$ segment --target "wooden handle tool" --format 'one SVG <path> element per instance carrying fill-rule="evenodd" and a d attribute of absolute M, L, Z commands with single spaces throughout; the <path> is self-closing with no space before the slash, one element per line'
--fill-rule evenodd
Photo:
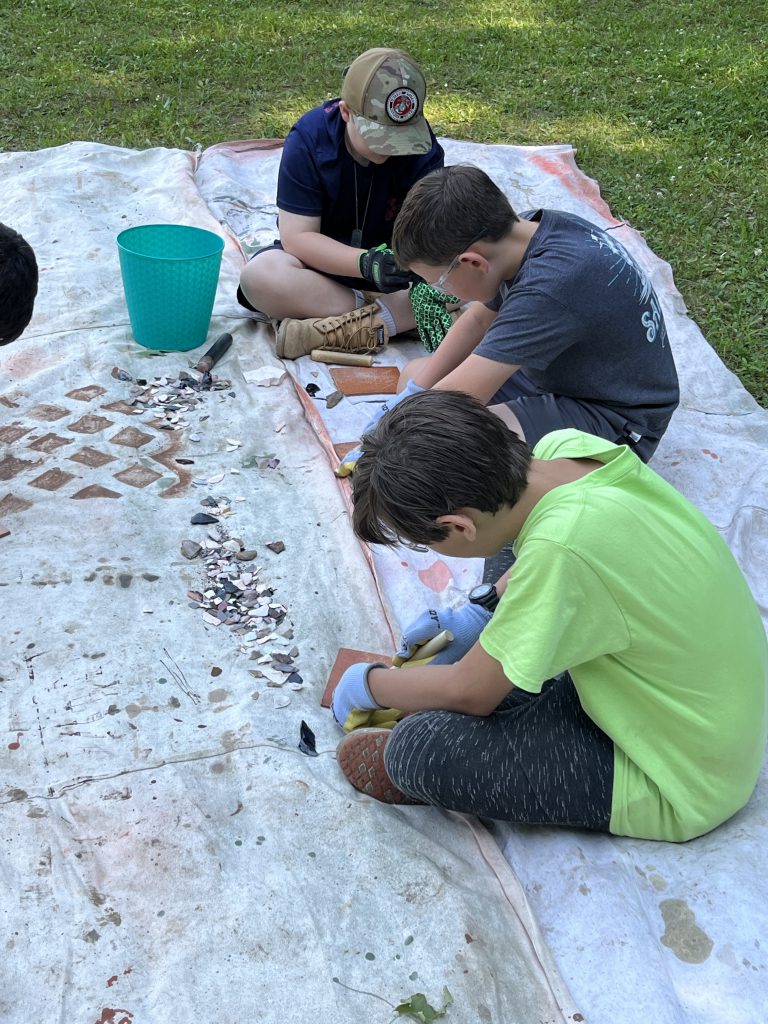
<path fill-rule="evenodd" d="M 311 351 L 311 359 L 322 363 L 331 364 L 355 366 L 375 366 L 372 354 L 350 353 L 319 348 Z"/>
<path fill-rule="evenodd" d="M 398 668 L 423 662 L 437 654 L 445 648 L 454 640 L 454 636 L 452 632 L 448 630 L 443 630 L 434 637 L 426 642 L 415 650 L 409 658 L 404 659 L 397 655 L 393 658 L 393 666 Z"/>

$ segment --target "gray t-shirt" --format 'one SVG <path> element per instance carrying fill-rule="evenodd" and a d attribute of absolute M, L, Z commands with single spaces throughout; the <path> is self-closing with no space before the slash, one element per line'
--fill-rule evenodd
<path fill-rule="evenodd" d="M 629 421 L 640 433 L 661 437 L 679 400 L 678 380 L 661 307 L 648 278 L 625 249 L 610 234 L 574 214 L 540 209 L 520 216 L 540 222 L 514 278 L 503 283 L 495 299 L 486 305 L 499 314 L 474 353 L 497 362 L 518 365 L 541 390 L 604 405 Z"/>

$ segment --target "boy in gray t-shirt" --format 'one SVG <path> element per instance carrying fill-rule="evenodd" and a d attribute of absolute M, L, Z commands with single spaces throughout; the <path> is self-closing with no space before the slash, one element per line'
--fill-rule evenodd
<path fill-rule="evenodd" d="M 574 427 L 618 443 L 629 443 L 646 462 L 654 451 L 679 401 L 677 376 L 659 301 L 645 273 L 610 233 L 572 214 L 540 209 L 519 217 L 493 181 L 477 167 L 459 165 L 432 172 L 411 188 L 396 222 L 392 244 L 399 263 L 425 278 L 431 285 L 471 303 L 432 355 L 409 363 L 403 375 L 419 387 L 466 391 L 490 406 L 531 446 L 553 429 Z"/>

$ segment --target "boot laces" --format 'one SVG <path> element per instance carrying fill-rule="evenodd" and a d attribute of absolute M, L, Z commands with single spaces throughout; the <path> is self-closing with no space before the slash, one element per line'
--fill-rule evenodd
<path fill-rule="evenodd" d="M 358 309 L 339 316 L 326 317 L 322 329 L 324 336 L 323 347 L 346 351 L 374 351 L 380 347 L 378 340 L 379 331 L 384 329 L 376 326 L 373 320 L 377 312 L 373 309 Z M 357 321 L 357 327 L 353 326 Z"/>

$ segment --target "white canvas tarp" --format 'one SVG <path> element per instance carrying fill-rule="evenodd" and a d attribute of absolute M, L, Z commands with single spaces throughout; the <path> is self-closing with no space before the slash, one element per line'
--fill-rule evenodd
<path fill-rule="evenodd" d="M 55 150 L 0 156 L 4 187 L 0 218 L 23 232 L 37 251 L 42 279 L 34 321 L 22 340 L 0 352 L 0 521 L 5 525 L 0 583 L 5 638 L 0 665 L 2 851 L 0 863 L 5 950 L 0 966 L 0 1018 L 10 1024 L 39 1018 L 105 1024 L 162 1024 L 163 1020 L 389 1022 L 395 1005 L 420 991 L 438 1009 L 448 988 L 453 1019 L 505 1022 L 572 1021 L 576 1010 L 540 936 L 511 870 L 480 827 L 432 809 L 388 809 L 352 791 L 334 763 L 337 728 L 318 700 L 340 644 L 392 651 L 392 639 L 368 565 L 353 537 L 339 489 L 288 379 L 274 388 L 246 384 L 243 372 L 273 362 L 266 331 L 246 329 L 233 298 L 242 256 L 228 239 L 210 338 L 227 328 L 235 332 L 233 349 L 216 369 L 229 385 L 182 399 L 179 429 L 162 429 L 157 406 L 139 414 L 126 401 L 138 385 L 111 376 L 115 365 L 165 392 L 202 352 L 155 355 L 132 341 L 121 287 L 115 235 L 131 224 L 174 221 L 222 231 L 196 188 L 194 155 L 162 149 L 140 153 L 75 143 Z M 207 573 L 229 563 L 270 611 L 238 635 L 187 595 L 223 585 Z M 209 497 L 225 512 L 218 525 L 191 525 Z M 298 749 L 302 720 L 315 732 L 317 758 Z M 236 537 L 257 557 L 237 563 L 222 541 Z M 213 545 L 190 561 L 180 551 L 184 539 Z M 291 657 L 295 672 L 281 678 L 278 657 Z"/>
<path fill-rule="evenodd" d="M 272 388 L 245 383 L 244 373 L 275 362 L 267 327 L 251 324 L 233 298 L 244 252 L 273 238 L 278 151 L 247 143 L 214 147 L 200 156 L 173 150 L 132 151 L 74 143 L 56 150 L 0 155 L 4 186 L 0 218 L 22 232 L 36 248 L 42 272 L 36 315 L 22 341 L 0 351 L 0 520 L 6 528 L 0 579 L 6 638 L 1 663 L 3 837 L 2 874 L 6 953 L 0 972 L 0 1009 L 11 1024 L 35 1015 L 116 1024 L 185 1019 L 342 1022 L 392 1020 L 392 1005 L 420 990 L 439 1008 L 444 985 L 455 998 L 446 1020 L 506 1024 L 587 1019 L 595 1024 L 759 1022 L 766 1018 L 765 900 L 766 797 L 764 780 L 746 810 L 710 836 L 682 846 L 496 824 L 495 839 L 477 823 L 424 808 L 394 810 L 361 798 L 347 785 L 333 761 L 337 730 L 318 700 L 338 646 L 391 651 L 393 632 L 423 606 L 458 601 L 480 565 L 373 553 L 374 577 L 350 530 L 344 497 L 330 470 L 330 444 L 351 439 L 367 417 L 365 405 L 343 402 L 322 418 L 287 379 Z M 616 227 L 615 235 L 643 261 L 661 297 L 681 377 L 682 403 L 652 465 L 697 504 L 724 533 L 766 614 L 768 418 L 720 362 L 687 315 L 668 269 L 630 227 Z M 115 237 L 124 227 L 153 221 L 193 224 L 223 233 L 227 242 L 210 338 L 228 328 L 236 342 L 217 370 L 232 386 L 202 395 L 181 429 L 167 431 L 123 406 L 132 385 L 110 376 L 115 364 L 135 377 L 175 379 L 201 352 L 153 355 L 132 341 L 120 284 Z M 444 141 L 449 162 L 468 160 L 486 168 L 517 206 L 569 209 L 601 224 L 616 223 L 567 147 L 493 147 Z M 218 542 L 235 536 L 259 554 L 244 566 L 287 612 L 263 646 L 207 621 L 187 592 L 204 588 L 206 566 L 179 553 L 182 539 Z M 301 683 L 270 686 L 259 651 L 293 651 Z M 189 524 L 208 496 L 230 499 L 222 529 Z M 298 362 L 290 372 L 330 389 L 325 368 Z M 317 734 L 317 759 L 298 751 L 302 719 Z M 417 348 L 396 344 L 385 360 L 400 363 Z"/>

